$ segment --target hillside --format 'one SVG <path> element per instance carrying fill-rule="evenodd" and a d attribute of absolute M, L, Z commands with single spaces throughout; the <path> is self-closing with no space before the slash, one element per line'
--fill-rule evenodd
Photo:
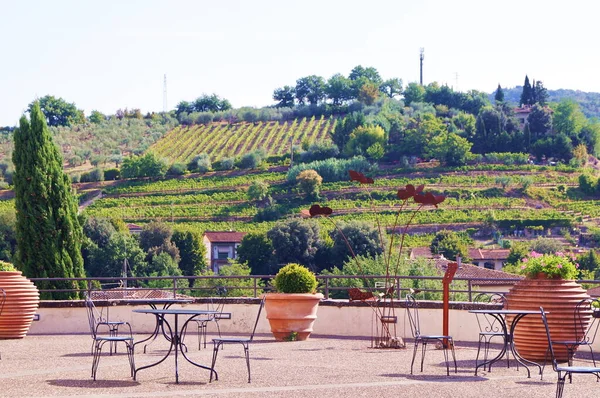
<path fill-rule="evenodd" d="M 334 128 L 336 121 L 334 117 L 327 118 L 323 117 L 317 118 L 313 117 L 280 122 L 276 121 L 251 123 L 243 122 L 233 124 L 223 123 L 215 123 L 176 127 L 150 147 L 158 156 L 168 159 L 172 163 L 176 162 L 187 163 L 195 156 L 202 153 L 207 153 L 214 162 L 227 158 L 242 155 L 259 149 L 264 150 L 267 156 L 280 156 L 291 151 L 290 145 L 310 144 L 329 140 L 329 134 Z"/>

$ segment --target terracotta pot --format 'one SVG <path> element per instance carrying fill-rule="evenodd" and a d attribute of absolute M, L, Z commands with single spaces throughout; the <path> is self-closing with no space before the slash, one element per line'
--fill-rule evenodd
<path fill-rule="evenodd" d="M 319 302 L 324 296 L 320 293 L 314 294 L 286 293 L 270 293 L 266 295 L 265 308 L 272 332 L 276 340 L 283 341 L 290 338 L 292 331 L 296 333 L 295 340 L 303 341 L 307 339 L 313 330 L 313 324 L 317 317 L 317 313 Z"/>
<path fill-rule="evenodd" d="M 6 293 L 6 301 L 2 312 L 0 315 L 0 339 L 14 339 L 23 338 L 28 331 L 39 304 L 39 292 L 36 286 L 19 271 L 0 271 L 0 288 L 4 289 Z"/>
<path fill-rule="evenodd" d="M 548 314 L 547 318 L 551 335 L 553 340 L 575 340 L 574 310 L 578 302 L 589 297 L 586 290 L 579 284 L 572 280 L 556 279 L 549 279 L 543 276 L 532 279 L 524 279 L 516 283 L 506 296 L 508 309 L 538 310 L 541 305 Z M 514 342 L 518 351 L 524 358 L 538 362 L 545 360 L 548 345 L 545 328 L 540 316 L 527 315 L 519 321 L 515 331 Z M 554 345 L 557 361 L 564 362 L 568 360 L 566 348 L 562 345 Z M 591 313 L 587 322 L 591 322 Z"/>

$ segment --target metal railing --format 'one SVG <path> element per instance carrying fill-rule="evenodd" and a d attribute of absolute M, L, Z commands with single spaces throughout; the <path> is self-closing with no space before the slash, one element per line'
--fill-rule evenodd
<path fill-rule="evenodd" d="M 125 295 L 130 295 L 137 291 L 158 291 L 171 296 L 184 295 L 207 297 L 219 289 L 229 297 L 259 297 L 262 293 L 274 291 L 271 282 L 275 275 L 225 276 L 177 276 L 116 278 L 112 277 L 84 278 L 29 278 L 38 286 L 40 293 L 49 292 L 92 292 L 96 291 L 113 292 L 121 292 Z M 418 284 L 418 291 L 423 294 L 442 294 L 442 276 L 403 276 L 391 277 L 386 281 L 385 275 L 318 275 L 317 279 L 319 283 L 317 291 L 322 293 L 326 299 L 347 297 L 347 290 L 353 287 L 379 294 L 393 286 L 392 298 L 399 299 Z M 506 287 L 517 282 L 521 278 L 507 279 L 475 278 L 454 278 L 450 288 L 451 300 L 456 301 L 456 297 L 461 297 L 465 301 L 472 301 L 473 295 L 482 292 L 496 292 L 500 290 L 494 286 L 502 285 Z M 48 283 L 68 281 L 76 285 L 80 282 L 85 282 L 85 288 L 57 289 L 45 289 L 40 287 Z M 578 282 L 594 287 L 600 285 L 600 280 L 579 280 Z M 191 281 L 193 281 L 193 286 L 189 286 Z"/>

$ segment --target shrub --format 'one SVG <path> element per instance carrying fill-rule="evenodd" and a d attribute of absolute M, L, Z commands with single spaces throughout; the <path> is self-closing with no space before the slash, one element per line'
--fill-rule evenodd
<path fill-rule="evenodd" d="M 371 164 L 362 156 L 358 156 L 350 159 L 329 159 L 322 161 L 317 161 L 309 163 L 297 165 L 289 169 L 287 176 L 287 181 L 293 183 L 300 172 L 310 169 L 314 170 L 323 178 L 323 182 L 345 181 L 349 180 L 349 170 L 354 170 L 360 172 L 366 172 L 371 170 L 372 168 Z"/>
<path fill-rule="evenodd" d="M 314 293 L 317 286 L 317 281 L 314 273 L 307 268 L 295 263 L 290 263 L 280 269 L 274 279 L 274 284 L 278 292 L 283 293 Z"/>
<path fill-rule="evenodd" d="M 74 183 L 79 183 L 81 180 L 81 175 L 79 174 L 75 174 L 71 175 L 71 182 Z"/>
<path fill-rule="evenodd" d="M 234 167 L 234 162 L 235 164 L 234 158 L 228 157 L 230 158 L 223 158 L 220 162 L 220 169 L 223 170 L 232 170 Z"/>
<path fill-rule="evenodd" d="M 184 175 L 185 174 L 187 170 L 187 166 L 185 164 L 181 163 L 175 163 L 171 165 L 167 171 L 167 175 L 178 176 Z"/>
<path fill-rule="evenodd" d="M 305 152 L 300 153 L 300 161 L 304 163 L 310 162 L 318 160 L 324 160 L 330 158 L 336 158 L 339 154 L 339 149 L 335 144 L 331 143 L 317 143 L 309 145 Z"/>
<path fill-rule="evenodd" d="M 263 159 L 262 154 L 257 151 L 249 153 L 248 153 L 242 156 L 239 162 L 239 167 L 243 169 L 255 169 L 259 166 Z"/>
<path fill-rule="evenodd" d="M 212 170 L 212 164 L 209 155 L 206 153 L 202 153 L 197 155 L 189 162 L 188 167 L 189 171 L 196 171 L 201 173 L 205 173 Z"/>
<path fill-rule="evenodd" d="M 269 189 L 269 185 L 265 182 L 261 180 L 254 180 L 250 185 L 247 191 L 247 197 L 249 200 L 262 201 L 267 197 Z"/>
<path fill-rule="evenodd" d="M 109 169 L 106 169 L 104 172 L 104 176 L 105 180 L 110 181 L 114 180 L 118 180 L 120 177 L 120 173 L 119 169 L 113 168 Z"/>
<path fill-rule="evenodd" d="M 301 190 L 305 193 L 307 199 L 316 199 L 319 197 L 320 189 L 323 179 L 316 171 L 312 170 L 304 170 L 300 172 L 296 178 Z"/>
<path fill-rule="evenodd" d="M 17 271 L 13 264 L 3 261 L 0 260 L 0 271 Z"/>

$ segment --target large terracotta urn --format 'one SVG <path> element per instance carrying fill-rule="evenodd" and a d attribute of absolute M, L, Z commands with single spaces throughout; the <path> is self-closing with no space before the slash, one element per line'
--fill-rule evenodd
<path fill-rule="evenodd" d="M 6 301 L 0 317 L 0 339 L 16 339 L 25 337 L 28 331 L 39 304 L 39 292 L 36 286 L 19 271 L 0 271 L 0 288 L 5 290 L 6 294 Z"/>
<path fill-rule="evenodd" d="M 291 340 L 297 340 L 302 341 L 307 339 L 313 330 L 313 325 L 317 317 L 317 313 L 319 302 L 325 297 L 320 293 L 313 294 L 305 293 L 270 293 L 266 295 L 265 308 L 272 332 L 276 340 L 280 341 Z"/>
<path fill-rule="evenodd" d="M 524 279 L 516 283 L 506 296 L 508 309 L 539 310 L 540 306 L 548 313 L 547 318 L 551 336 L 553 340 L 575 340 L 575 332 L 574 311 L 578 302 L 589 297 L 586 290 L 579 284 L 572 280 L 556 279 L 550 279 L 541 275 L 535 278 Z M 541 316 L 527 315 L 520 320 L 515 329 L 514 342 L 516 348 L 520 355 L 527 359 L 537 362 L 545 361 L 548 344 L 546 333 Z M 562 345 L 555 345 L 554 348 L 557 360 L 565 363 L 568 359 L 566 347 Z M 591 314 L 589 314 L 587 323 L 591 322 Z"/>

